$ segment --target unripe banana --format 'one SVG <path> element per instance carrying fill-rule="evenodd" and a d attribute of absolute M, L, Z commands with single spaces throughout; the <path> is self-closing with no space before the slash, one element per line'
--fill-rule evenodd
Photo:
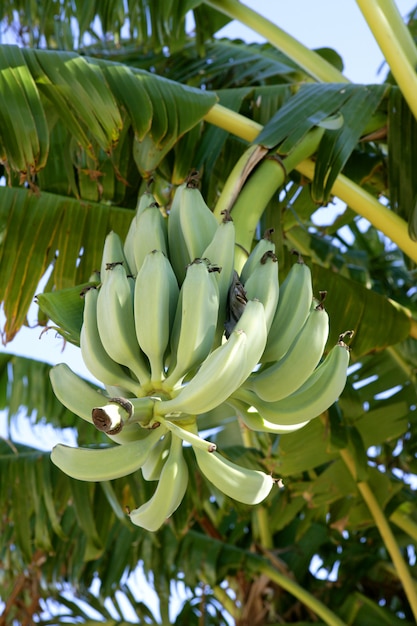
<path fill-rule="evenodd" d="M 201 258 L 208 245 L 212 240 L 217 229 L 218 223 L 212 212 L 206 204 L 197 186 L 196 178 L 190 177 L 188 181 L 177 188 L 171 207 L 168 223 L 168 237 L 170 253 L 170 259 L 179 282 L 181 284 L 185 276 L 187 265 L 197 258 Z"/>
<path fill-rule="evenodd" d="M 247 299 L 257 299 L 261 301 L 264 306 L 267 329 L 269 331 L 278 304 L 279 294 L 278 260 L 273 251 L 266 251 L 257 263 L 253 262 L 252 270 L 247 279 L 243 284 L 246 292 Z"/>
<path fill-rule="evenodd" d="M 187 249 L 183 242 L 183 239 L 180 220 L 180 210 L 181 200 L 183 192 L 186 187 L 186 182 L 176 188 L 169 211 L 167 232 L 168 236 L 169 258 L 180 285 L 181 285 L 186 273 L 186 269 L 190 261 Z"/>
<path fill-rule="evenodd" d="M 52 462 L 66 474 L 71 477 L 79 480 L 96 482 L 116 479 L 139 470 L 145 462 L 152 448 L 161 437 L 156 429 L 148 431 L 146 438 L 121 445 L 104 448 L 76 448 L 61 444 L 56 445 L 52 450 L 51 455 Z"/>
<path fill-rule="evenodd" d="M 218 226 L 212 240 L 203 253 L 202 256 L 221 268 L 221 271 L 215 272 L 215 276 L 219 289 L 219 308 L 215 344 L 220 345 L 224 330 L 224 326 L 226 319 L 226 308 L 230 286 L 231 286 L 234 269 L 235 227 L 228 213 L 223 216 L 222 222 Z"/>
<path fill-rule="evenodd" d="M 212 350 L 217 324 L 219 304 L 219 292 L 216 280 L 207 262 L 203 259 L 197 259 L 187 267 L 187 272 L 181 288 L 170 341 L 170 363 L 164 387 L 171 390 L 188 372 L 200 364 Z"/>
<path fill-rule="evenodd" d="M 315 302 L 306 321 L 283 358 L 265 369 L 253 374 L 247 382 L 248 386 L 263 400 L 273 402 L 288 396 L 299 388 L 310 376 L 322 358 L 329 333 L 329 317 L 322 304 Z"/>
<path fill-rule="evenodd" d="M 278 425 L 294 425 L 306 422 L 318 416 L 328 409 L 339 397 L 345 387 L 349 362 L 349 349 L 341 339 L 330 351 L 324 360 L 314 371 L 303 385 L 295 392 L 279 401 L 269 402 L 262 400 L 253 392 L 241 388 L 236 390 L 233 397 L 255 408 L 263 419 Z"/>
<path fill-rule="evenodd" d="M 100 272 L 101 281 L 103 281 L 108 268 L 116 264 L 122 264 L 128 272 L 128 264 L 125 256 L 123 243 L 119 235 L 112 230 L 106 237 L 103 249 L 103 251 Z"/>
<path fill-rule="evenodd" d="M 142 466 L 141 469 L 143 477 L 146 481 L 155 481 L 160 479 L 162 469 L 168 456 L 172 437 L 169 431 L 160 438 L 157 443 L 151 449 L 146 460 Z"/>
<path fill-rule="evenodd" d="M 164 377 L 164 358 L 168 345 L 178 300 L 179 290 L 177 280 L 170 263 L 162 251 L 154 250 L 146 256 L 136 278 L 134 298 L 134 316 L 137 341 L 149 360 L 151 371 L 151 384 L 156 387 Z"/>
<path fill-rule="evenodd" d="M 197 447 L 192 447 L 200 470 L 211 483 L 224 494 L 240 502 L 250 505 L 258 504 L 268 496 L 273 486 L 276 482 L 272 476 L 261 471 L 242 467 L 227 459 L 218 453 L 205 451 Z"/>
<path fill-rule="evenodd" d="M 92 416 L 92 411 L 93 407 L 103 405 L 108 401 L 108 397 L 100 391 L 94 388 L 86 381 L 81 378 L 65 364 L 61 363 L 50 369 L 50 378 L 53 390 L 57 398 L 66 408 L 86 421 L 93 423 Z M 119 434 L 113 435 L 106 434 L 109 438 L 118 443 L 122 443 L 140 439 L 144 436 L 143 429 L 136 424 L 128 424 Z"/>
<path fill-rule="evenodd" d="M 299 258 L 298 262 L 293 265 L 284 281 L 280 286 L 279 299 L 271 326 L 269 330 L 267 344 L 262 359 L 262 363 L 278 361 L 284 356 L 308 317 L 313 297 L 312 289 L 311 272 L 308 266 Z"/>
<path fill-rule="evenodd" d="M 186 491 L 188 484 L 188 468 L 183 455 L 182 440 L 176 437 L 172 437 L 170 451 L 165 463 L 162 469 L 160 478 L 155 491 L 151 499 L 139 507 L 130 511 L 130 518 L 133 523 L 149 531 L 156 531 L 162 526 L 166 519 L 171 516 L 181 503 Z"/>
<path fill-rule="evenodd" d="M 167 220 L 162 214 L 157 204 L 151 204 L 140 213 L 136 219 L 136 225 L 134 241 L 134 252 L 136 268 L 138 273 L 146 256 L 146 255 L 154 250 L 159 250 L 168 256 L 167 239 Z"/>
<path fill-rule="evenodd" d="M 275 229 L 267 229 L 261 239 L 257 243 L 251 252 L 244 265 L 241 272 L 240 277 L 242 284 L 245 284 L 255 267 L 257 267 L 263 256 L 268 252 L 275 253 L 275 244 L 271 241 L 271 236 Z"/>
<path fill-rule="evenodd" d="M 287 434 L 300 429 L 308 424 L 309 420 L 296 424 L 289 425 L 273 423 L 265 419 L 251 406 L 233 397 L 228 399 L 228 403 L 236 412 L 243 425 L 251 430 L 261 432 L 267 432 L 273 434 Z"/>
<path fill-rule="evenodd" d="M 238 388 L 251 372 L 256 365 L 264 348 L 266 340 L 266 327 L 264 309 L 262 303 L 255 301 L 249 301 L 237 326 L 227 341 L 210 353 L 192 379 L 181 388 L 177 396 L 170 400 L 163 400 L 155 405 L 156 415 L 162 415 L 181 413 L 196 415 L 207 412 L 223 402 Z"/>
<path fill-rule="evenodd" d="M 81 353 L 84 363 L 91 373 L 94 376 L 104 384 L 114 387 L 119 387 L 121 392 L 117 395 L 124 396 L 129 395 L 129 392 L 138 397 L 144 395 L 139 383 L 131 378 L 122 367 L 111 358 L 105 349 L 99 334 L 97 322 L 97 310 L 98 290 L 95 288 L 91 288 L 84 293 L 84 303 L 83 322 L 80 334 L 80 343 Z"/>
<path fill-rule="evenodd" d="M 141 385 L 148 385 L 150 378 L 150 373 L 147 361 L 136 339 L 132 286 L 123 266 L 119 264 L 108 269 L 99 292 L 97 302 L 97 324 L 99 333 L 104 349 L 113 361 L 128 368 L 134 373 Z"/>
<path fill-rule="evenodd" d="M 124 244 L 124 252 L 127 263 L 130 270 L 130 274 L 134 276 L 137 274 L 137 269 L 134 250 L 135 248 L 135 239 L 136 235 L 137 219 L 144 209 L 155 203 L 155 199 L 151 193 L 146 190 L 139 198 L 135 214 L 131 222 Z"/>

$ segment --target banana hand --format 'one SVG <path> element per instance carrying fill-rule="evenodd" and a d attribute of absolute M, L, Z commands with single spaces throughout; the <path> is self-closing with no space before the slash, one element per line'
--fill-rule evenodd
<path fill-rule="evenodd" d="M 297 391 L 277 402 L 269 402 L 262 400 L 253 392 L 241 388 L 236 390 L 232 397 L 245 403 L 249 406 L 253 406 L 263 419 L 279 425 L 294 425 L 309 421 L 327 410 L 339 397 L 345 387 L 349 362 L 349 349 L 343 341 L 339 341 L 330 351 L 322 363 L 318 366 L 307 380 Z"/>
<path fill-rule="evenodd" d="M 254 373 L 247 382 L 249 387 L 263 400 L 273 402 L 284 398 L 297 390 L 310 376 L 321 360 L 329 334 L 329 322 L 328 315 L 322 305 L 315 303 L 306 322 L 283 358 L 261 371 Z"/>
<path fill-rule="evenodd" d="M 207 412 L 225 401 L 241 384 L 249 375 L 257 363 L 264 348 L 266 340 L 266 325 L 263 305 L 257 301 L 249 301 L 246 306 L 237 326 L 227 341 L 210 353 L 192 379 L 181 388 L 177 396 L 170 400 L 163 400 L 157 403 L 155 409 L 157 415 L 162 415 L 181 413 L 196 415 Z"/>

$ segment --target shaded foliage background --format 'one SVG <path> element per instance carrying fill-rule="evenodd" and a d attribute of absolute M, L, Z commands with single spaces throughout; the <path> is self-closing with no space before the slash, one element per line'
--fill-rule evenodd
<path fill-rule="evenodd" d="M 256 510 L 221 497 L 197 474 L 189 454 L 190 488 L 174 518 L 158 534 L 149 534 L 128 523 L 124 509 L 149 497 L 154 487 L 136 475 L 101 484 L 86 484 L 67 478 L 50 463 L 49 452 L 7 440 L 0 441 L 0 572 L 0 596 L 6 604 L 1 623 L 29 623 L 52 598 L 64 613 L 59 617 L 39 617 L 39 623 L 97 623 L 76 599 L 82 599 L 108 624 L 127 623 L 126 605 L 145 623 L 169 623 L 170 586 L 177 581 L 189 590 L 176 624 L 225 624 L 224 608 L 241 624 L 317 623 L 310 597 L 318 598 L 343 624 L 413 624 L 412 610 L 386 545 L 358 483 L 367 485 L 376 497 L 414 580 L 416 573 L 417 514 L 412 476 L 416 471 L 416 346 L 410 314 L 416 317 L 415 264 L 377 230 L 359 219 L 350 207 L 329 213 L 329 224 L 318 227 L 314 213 L 331 199 L 331 183 L 341 171 L 408 221 L 413 234 L 415 184 L 412 172 L 416 123 L 392 77 L 383 85 L 363 86 L 316 83 L 296 62 L 272 46 L 214 39 L 213 35 L 229 19 L 199 1 L 32 2 L 0 2 L 0 16 L 13 32 L 20 47 L 0 45 L 0 152 L 6 186 L 0 188 L 0 296 L 6 318 L 3 340 L 11 340 L 25 322 L 40 280 L 52 267 L 43 296 L 84 283 L 99 264 L 104 237 L 111 228 L 125 235 L 139 195 L 148 185 L 161 204 L 168 207 L 173 191 L 193 167 L 202 171 L 202 192 L 213 209 L 229 174 L 248 142 L 204 119 L 216 102 L 264 126 L 259 142 L 283 158 L 322 120 L 343 114 L 344 125 L 325 130 L 316 155 L 316 176 L 312 184 L 294 169 L 267 203 L 257 233 L 273 225 L 282 279 L 290 267 L 292 247 L 301 251 L 313 270 L 315 291 L 328 290 L 327 305 L 333 325 L 330 343 L 344 329 L 355 328 L 351 374 L 339 403 L 299 432 L 281 437 L 243 433 L 232 413 L 204 415 L 200 423 L 230 458 L 263 465 L 284 479 L 285 489 L 276 491 Z M 25 415 L 28 423 L 50 423 L 57 429 L 75 428 L 79 445 L 103 445 L 103 435 L 62 408 L 51 391 L 47 363 L 4 354 L 0 358 L 0 408 L 6 410 L 10 424 Z M 160 597 L 160 617 L 138 600 L 126 580 L 140 563 Z M 317 53 L 341 70 L 341 60 L 336 52 L 324 48 Z M 320 576 L 310 568 L 314 556 L 322 563 Z M 347 459 L 353 462 L 357 478 L 352 477 Z M 51 323 L 40 311 L 38 324 Z M 77 344 L 77 330 L 67 338 Z M 210 430 L 221 418 L 222 429 Z M 72 296 L 75 309 L 83 305 Z"/>

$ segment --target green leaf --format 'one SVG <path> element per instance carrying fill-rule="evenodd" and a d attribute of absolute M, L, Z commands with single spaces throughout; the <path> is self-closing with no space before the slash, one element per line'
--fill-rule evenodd
<path fill-rule="evenodd" d="M 7 318 L 5 329 L 5 341 L 10 341 L 25 322 L 26 316 L 41 279 L 56 253 L 58 253 L 53 272 L 53 284 L 56 289 L 66 288 L 70 285 L 86 282 L 94 270 L 100 267 L 103 241 L 110 230 L 116 230 L 124 239 L 133 215 L 131 210 L 115 208 L 102 204 L 81 203 L 73 199 L 46 193 L 35 195 L 28 190 L 5 187 L 0 187 L 1 204 L 0 219 L 4 225 L 3 229 L 0 262 L 0 301 L 4 301 L 4 311 Z"/>
<path fill-rule="evenodd" d="M 400 342 L 408 336 L 410 329 L 410 318 L 405 312 L 385 297 L 327 268 L 313 264 L 313 282 L 315 292 L 327 291 L 325 306 L 330 316 L 331 324 L 328 346 L 337 342 L 338 335 L 348 330 L 354 330 L 355 334 L 349 343 L 356 357 Z"/>
<path fill-rule="evenodd" d="M 56 324 L 56 330 L 63 336 L 65 340 L 75 345 L 79 346 L 80 334 L 83 318 L 84 304 L 82 294 L 86 288 L 92 285 L 97 285 L 98 283 L 89 282 L 77 286 L 50 292 L 40 293 L 35 297 L 40 308 L 53 323 Z"/>
<path fill-rule="evenodd" d="M 322 138 L 317 155 L 317 163 L 312 188 L 312 195 L 315 202 L 326 204 L 329 200 L 331 190 L 338 175 L 346 163 L 370 119 L 387 91 L 387 87 L 383 85 L 374 85 L 370 86 L 357 86 L 338 110 L 343 119 L 343 123 L 340 128 L 333 131 L 327 131 Z"/>
<path fill-rule="evenodd" d="M 389 187 L 391 208 L 399 215 L 408 222 L 410 237 L 417 241 L 417 185 L 413 167 L 417 157 L 417 148 L 413 139 L 416 135 L 417 129 L 417 123 L 407 104 L 398 88 L 392 88 L 390 93 L 388 113 L 388 122 L 389 127 L 388 142 L 389 157 L 388 162 Z"/>

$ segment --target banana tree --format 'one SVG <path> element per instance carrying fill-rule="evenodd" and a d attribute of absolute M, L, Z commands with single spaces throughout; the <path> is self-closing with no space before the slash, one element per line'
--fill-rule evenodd
<path fill-rule="evenodd" d="M 343 387 L 297 429 L 273 426 L 293 373 L 309 366 L 300 342 L 297 367 L 282 364 L 271 397 L 268 368 L 252 374 L 267 341 L 246 361 L 248 385 L 242 387 L 242 372 L 225 367 L 219 374 L 214 350 L 194 375 L 200 356 L 182 369 L 174 359 L 166 377 L 191 377 L 178 396 L 168 387 L 155 399 L 139 367 L 129 403 L 84 417 L 84 398 L 99 406 L 103 390 L 80 378 L 71 378 L 72 397 L 60 394 L 58 382 L 69 373 L 64 364 L 53 370 L 44 361 L 1 354 L 1 403 L 11 425 L 23 412 L 28 423 L 50 424 L 60 433 L 72 428 L 78 443 L 76 479 L 58 469 L 66 464 L 63 448 L 42 450 L 16 442 L 11 435 L 0 443 L 1 544 L 3 623 L 67 623 L 70 618 L 82 623 L 171 623 L 170 600 L 175 583 L 184 589 L 175 624 L 242 624 L 308 623 L 341 624 L 413 624 L 417 618 L 416 565 L 417 522 L 412 477 L 415 471 L 416 343 L 415 266 L 417 259 L 414 160 L 416 64 L 413 14 L 407 28 L 392 0 L 357 1 L 391 70 L 383 85 L 355 85 L 343 77 L 341 60 L 334 50 L 312 51 L 237 0 L 77 3 L 64 1 L 57 4 L 0 3 L 1 19 L 14 31 L 15 45 L 0 45 L 0 141 L 2 177 L 1 198 L 0 296 L 4 312 L 3 343 L 11 341 L 24 325 L 35 325 L 27 316 L 35 295 L 39 308 L 35 328 L 56 328 L 66 342 L 80 345 L 87 304 L 111 285 L 95 288 L 105 273 L 109 232 L 116 233 L 140 283 L 139 263 L 127 244 L 139 211 L 154 221 L 147 231 L 141 217 L 140 237 L 153 241 L 161 220 L 167 222 L 171 265 L 184 269 L 185 226 L 175 230 L 175 200 L 184 188 L 196 191 L 196 178 L 209 212 L 194 228 L 192 216 L 187 223 L 191 242 L 208 234 L 232 221 L 235 241 L 227 288 L 235 268 L 249 294 L 249 281 L 243 280 L 253 250 L 266 245 L 262 271 L 275 271 L 280 287 L 289 283 L 294 267 L 304 267 L 321 323 L 331 322 L 318 354 L 330 356 L 342 331 L 355 331 L 349 342 L 351 366 Z M 125 510 L 154 498 L 158 460 L 177 437 L 189 443 L 181 452 L 187 477 L 174 513 L 166 522 L 141 511 L 130 519 Z M 250 27 L 267 39 L 262 46 L 213 37 L 232 18 Z M 238 501 L 219 470 L 207 467 L 204 445 L 212 449 L 212 458 L 247 477 L 247 493 Z M 218 267 L 190 263 L 196 278 L 188 297 L 198 307 L 198 288 L 213 289 Z M 119 432 L 123 411 L 132 411 L 157 428 L 148 428 L 145 438 L 131 441 L 127 427 Z M 139 596 L 132 577 L 139 565 L 158 594 L 159 610 L 155 611 Z M 261 342 L 260 303 L 252 300 L 238 321 Z M 256 392 L 267 394 L 269 427 L 259 428 Z M 145 472 L 140 458 L 150 439 L 163 450 Z M 94 482 L 85 479 L 82 448 L 96 455 Z M 139 301 L 150 303 L 154 297 L 150 260 Z M 169 419 L 178 411 L 199 413 L 200 439 L 193 423 Z M 248 495 L 254 469 L 261 476 L 262 496 L 256 501 Z M 156 328 L 144 309 L 141 346 Z M 116 454 L 133 473 L 108 474 Z M 171 328 L 177 355 L 185 341 L 173 318 Z M 155 213 L 139 205 L 148 194 L 161 208 Z M 302 309 L 292 297 L 284 333 L 288 335 L 289 319 Z M 317 226 L 316 211 L 327 206 L 327 226 Z M 214 370 L 217 387 L 198 394 Z M 223 333 L 223 318 L 219 329 L 213 322 L 211 343 Z M 271 474 L 283 480 L 284 489 L 272 488 Z M 345 206 L 341 214 L 332 209 L 336 198 Z M 152 255 L 152 262 L 164 265 L 165 255 Z M 270 279 L 251 281 L 268 288 Z M 108 351 L 114 354 L 109 324 Z M 211 312 L 200 306 L 206 324 Z M 243 345 L 237 334 L 230 333 L 237 346 Z M 294 249 L 304 263 L 294 264 Z M 54 602 L 59 614 L 49 617 Z M 174 497 L 165 486 L 164 499 Z"/>

